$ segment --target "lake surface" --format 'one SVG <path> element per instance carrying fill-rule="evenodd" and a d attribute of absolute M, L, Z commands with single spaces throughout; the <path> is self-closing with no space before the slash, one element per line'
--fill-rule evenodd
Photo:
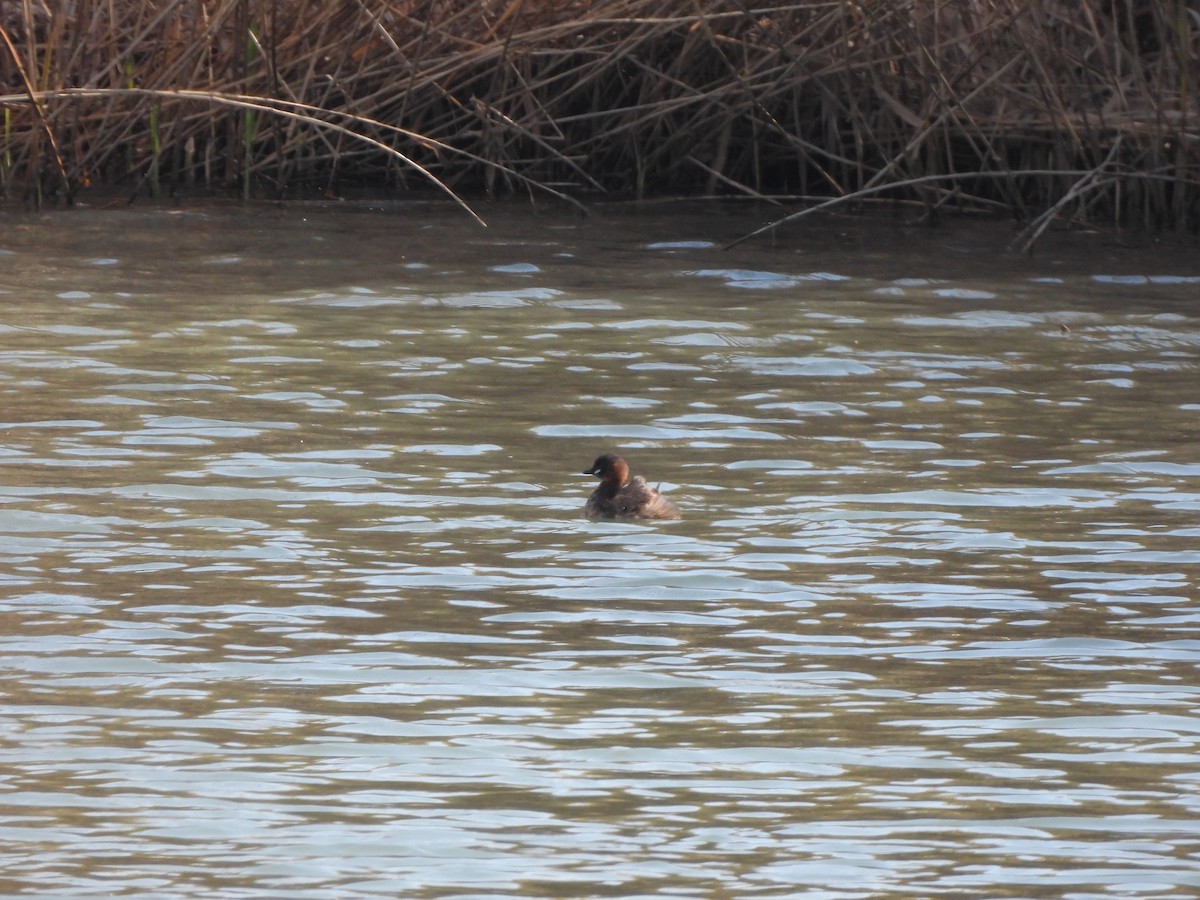
<path fill-rule="evenodd" d="M 720 247 L 771 217 L 738 212 L 600 210 L 594 217 L 486 209 L 487 230 L 444 206 L 335 210 L 300 206 L 284 210 L 88 211 L 7 218 L 0 243 L 0 895 L 136 897 L 1195 897 L 1200 890 L 1200 271 L 1194 252 L 1132 252 L 1097 234 L 1023 257 L 1004 253 L 1004 232 L 955 224 L 937 231 L 832 219 L 725 250 Z M 614 449 L 684 509 L 677 523 L 587 522 L 578 514 L 595 481 L 578 473 Z"/>

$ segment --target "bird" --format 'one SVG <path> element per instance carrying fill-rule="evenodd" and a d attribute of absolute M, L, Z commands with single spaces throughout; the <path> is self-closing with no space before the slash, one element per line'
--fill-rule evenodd
<path fill-rule="evenodd" d="M 600 477 L 600 483 L 590 496 L 583 510 L 583 515 L 590 518 L 607 518 L 676 519 L 681 515 L 676 505 L 655 488 L 649 486 L 642 476 L 630 477 L 629 465 L 620 456 L 607 452 L 597 457 L 590 468 L 581 473 Z"/>

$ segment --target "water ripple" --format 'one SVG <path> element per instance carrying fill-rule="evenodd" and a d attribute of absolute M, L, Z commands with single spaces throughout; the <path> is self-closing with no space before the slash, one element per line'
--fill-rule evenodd
<path fill-rule="evenodd" d="M 242 208 L 186 214 L 84 211 L 12 223 L 0 252 L 20 299 L 0 326 L 5 429 L 0 446 L 0 600 L 4 737 L 0 750 L 0 892 L 46 896 L 616 896 L 1182 896 L 1196 889 L 1200 642 L 1195 319 L 1191 262 L 1108 249 L 1100 276 L 1091 257 L 1048 261 L 983 258 L 961 228 L 943 242 L 893 223 L 867 243 L 821 230 L 794 246 L 720 248 L 740 213 L 665 221 L 643 211 L 611 223 L 554 217 L 467 232 L 432 207 L 416 218 L 330 210 L 302 217 Z M 577 474 L 603 450 L 618 451 L 684 509 L 678 522 L 587 522 L 578 513 L 595 482 Z"/>

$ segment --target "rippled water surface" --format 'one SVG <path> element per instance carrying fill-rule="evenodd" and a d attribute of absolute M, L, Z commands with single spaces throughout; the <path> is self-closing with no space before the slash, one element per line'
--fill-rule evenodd
<path fill-rule="evenodd" d="M 496 214 L 484 231 L 456 212 L 419 208 L 385 211 L 80 212 L 8 220 L 0 237 L 0 680 L 0 892 L 47 896 L 226 897 L 1193 897 L 1200 891 L 1200 271 L 1189 253 L 1136 255 L 1098 237 L 1027 259 L 1003 254 L 1004 234 L 831 223 L 722 251 L 720 245 L 760 223 L 742 214 Z M 578 474 L 604 450 L 619 450 L 685 510 L 678 523 L 590 523 L 577 516 L 594 480 Z"/>

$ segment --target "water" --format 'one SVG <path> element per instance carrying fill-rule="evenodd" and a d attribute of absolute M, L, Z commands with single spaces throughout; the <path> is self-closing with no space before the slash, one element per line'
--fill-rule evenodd
<path fill-rule="evenodd" d="M 835 222 L 724 252 L 718 246 L 759 224 L 748 215 L 602 213 L 591 220 L 486 210 L 488 231 L 441 207 L 339 212 L 313 207 L 285 211 L 85 212 L 10 220 L 1 247 L 0 642 L 0 892 L 40 896 L 233 897 L 1193 897 L 1200 888 L 1200 613 L 1199 272 L 1188 254 L 1131 254 L 1096 236 L 1025 259 L 997 252 L 1005 236 L 985 229 L 919 230 Z M 594 480 L 578 475 L 600 451 L 617 449 L 680 504 L 685 518 L 671 523 L 589 523 L 576 516 Z"/>

